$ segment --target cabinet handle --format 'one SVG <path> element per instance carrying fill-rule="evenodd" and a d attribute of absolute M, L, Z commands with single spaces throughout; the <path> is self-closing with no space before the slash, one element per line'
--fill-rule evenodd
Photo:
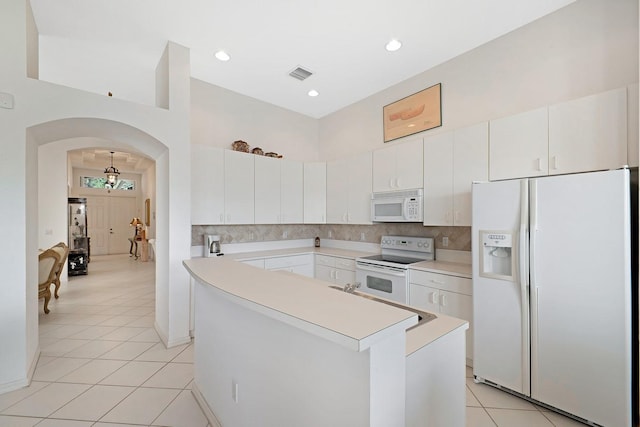
<path fill-rule="evenodd" d="M 431 283 L 437 284 L 439 285 L 443 285 L 446 284 L 442 281 L 437 280 L 433 279 L 429 279 Z"/>
<path fill-rule="evenodd" d="M 331 270 L 330 273 L 330 277 L 331 279 L 335 279 L 335 270 Z"/>
<path fill-rule="evenodd" d="M 536 163 L 536 170 L 538 171 L 542 171 L 542 167 L 541 158 L 537 158 Z"/>
<path fill-rule="evenodd" d="M 395 183 L 396 188 L 400 188 L 400 179 L 398 178 L 396 178 L 396 185 Z"/>
<path fill-rule="evenodd" d="M 431 292 L 431 303 L 433 304 L 437 304 L 437 293 L 435 292 Z"/>
<path fill-rule="evenodd" d="M 446 295 L 444 295 L 444 294 L 440 296 L 440 305 L 444 307 L 445 306 L 447 306 L 447 302 Z"/>
<path fill-rule="evenodd" d="M 347 222 L 351 222 L 352 221 L 351 216 L 351 215 L 349 212 L 347 215 Z"/>
<path fill-rule="evenodd" d="M 559 162 L 558 161 L 557 156 L 553 156 L 552 159 L 552 168 L 555 170 L 557 170 L 559 166 Z"/>
<path fill-rule="evenodd" d="M 224 223 L 224 215 L 222 212 L 219 217 L 220 217 L 220 223 Z"/>
<path fill-rule="evenodd" d="M 392 188 L 394 187 L 393 183 L 393 179 L 391 177 L 389 180 L 389 187 Z"/>
<path fill-rule="evenodd" d="M 343 222 L 347 222 L 347 213 L 345 212 L 342 217 L 343 221 Z"/>
<path fill-rule="evenodd" d="M 338 277 L 338 272 L 339 274 L 338 270 L 335 270 L 335 278 L 336 280 L 340 279 Z"/>

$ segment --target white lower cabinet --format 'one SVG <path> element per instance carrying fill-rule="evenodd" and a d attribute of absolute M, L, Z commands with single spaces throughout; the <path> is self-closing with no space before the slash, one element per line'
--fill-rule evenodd
<path fill-rule="evenodd" d="M 469 327 L 466 337 L 466 350 L 467 364 L 471 366 L 473 355 L 473 331 L 472 320 L 473 312 L 472 289 L 472 280 L 468 278 L 416 270 L 410 270 L 409 305 L 436 313 L 440 313 L 469 321 Z"/>
<path fill-rule="evenodd" d="M 351 259 L 315 254 L 315 278 L 343 286 L 348 283 L 353 283 L 355 280 L 355 260 Z"/>
<path fill-rule="evenodd" d="M 264 261 L 264 268 L 271 271 L 287 271 L 309 277 L 314 277 L 314 263 L 313 254 L 303 254 L 299 255 L 271 258 L 266 258 Z"/>

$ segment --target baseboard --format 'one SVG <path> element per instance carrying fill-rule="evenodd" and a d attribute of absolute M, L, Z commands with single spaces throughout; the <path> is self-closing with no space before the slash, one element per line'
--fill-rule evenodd
<path fill-rule="evenodd" d="M 27 373 L 27 384 L 28 386 L 31 382 L 41 353 L 39 345 L 38 345 L 35 352 L 34 351 L 34 356 L 31 362 L 29 369 Z"/>
<path fill-rule="evenodd" d="M 0 384 L 0 394 L 1 394 L 17 390 L 21 388 L 29 386 L 33 377 L 40 355 L 40 350 L 39 345 L 34 353 L 34 356 L 30 364 L 26 377 L 17 380 L 2 384 Z"/>
<path fill-rule="evenodd" d="M 209 423 L 213 427 L 222 427 L 222 425 L 216 417 L 212 410 L 210 408 L 204 397 L 198 388 L 196 383 L 193 382 L 191 390 L 193 395 L 203 412 Z"/>
<path fill-rule="evenodd" d="M 154 323 L 154 328 L 160 338 L 162 343 L 164 344 L 166 348 L 171 348 L 176 346 L 185 344 L 190 343 L 192 339 L 190 335 L 169 341 L 167 336 L 163 333 L 156 320 Z"/>

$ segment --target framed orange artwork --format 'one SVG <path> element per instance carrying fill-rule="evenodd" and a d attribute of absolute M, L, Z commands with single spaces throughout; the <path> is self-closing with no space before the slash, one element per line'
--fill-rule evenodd
<path fill-rule="evenodd" d="M 384 141 L 385 143 L 402 137 L 437 127 L 442 126 L 441 107 L 441 82 L 435 85 L 385 106 L 383 107 Z"/>

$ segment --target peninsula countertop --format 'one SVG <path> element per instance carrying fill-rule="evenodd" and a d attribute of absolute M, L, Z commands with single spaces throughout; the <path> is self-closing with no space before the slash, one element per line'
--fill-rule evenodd
<path fill-rule="evenodd" d="M 294 274 L 265 270 L 246 265 L 235 260 L 266 257 L 255 253 L 211 258 L 198 258 L 182 261 L 185 267 L 195 279 L 218 290 L 226 297 L 244 306 L 357 351 L 364 351 L 379 340 L 417 324 L 417 315 L 413 312 L 372 301 L 355 295 L 337 291 L 329 287 L 327 282 Z M 409 331 L 407 335 L 406 351 L 407 355 L 460 327 L 467 328 L 468 322 L 440 314 L 436 314 L 437 318 Z M 300 249 L 268 251 L 273 256 L 302 253 Z M 329 249 L 336 252 L 344 250 Z M 353 257 L 344 253 L 345 257 Z"/>

